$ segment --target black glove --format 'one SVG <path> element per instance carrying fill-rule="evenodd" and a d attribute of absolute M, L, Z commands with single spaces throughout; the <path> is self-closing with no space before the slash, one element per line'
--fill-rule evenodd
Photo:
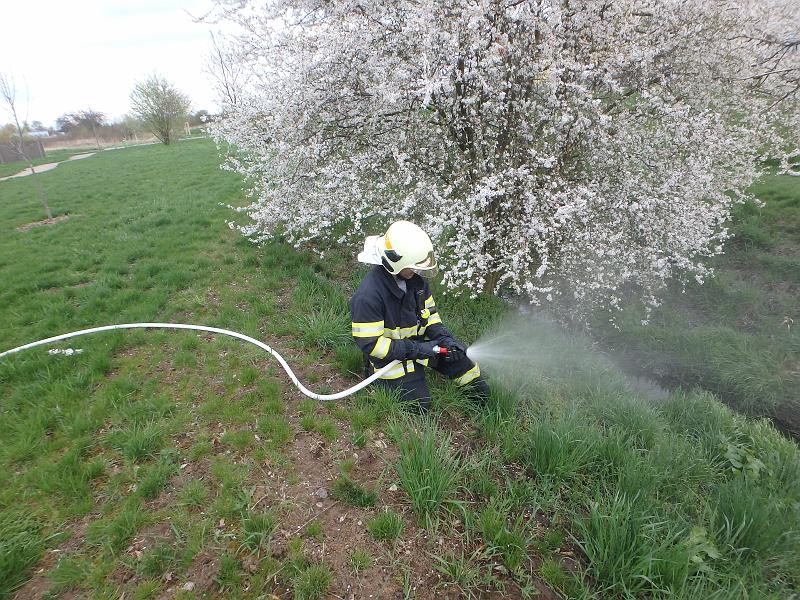
<path fill-rule="evenodd" d="M 463 360 L 466 356 L 466 352 L 457 346 L 451 346 L 449 347 L 445 346 L 447 351 L 444 357 L 445 362 L 457 362 Z"/>
<path fill-rule="evenodd" d="M 433 358 L 435 355 L 433 349 L 436 346 L 441 345 L 436 341 L 431 341 L 415 342 L 411 340 L 406 340 L 406 359 L 420 359 Z"/>
<path fill-rule="evenodd" d="M 444 336 L 438 339 L 438 344 L 442 347 L 447 348 L 449 352 L 453 349 L 457 349 L 462 353 L 466 353 L 467 347 L 462 343 L 456 339 L 450 336 Z"/>

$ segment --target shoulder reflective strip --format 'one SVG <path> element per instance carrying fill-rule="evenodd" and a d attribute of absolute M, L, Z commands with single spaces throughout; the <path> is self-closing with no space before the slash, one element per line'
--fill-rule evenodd
<path fill-rule="evenodd" d="M 475 379 L 480 375 L 480 370 L 477 364 L 461 376 L 456 379 L 456 385 L 462 386 L 469 383 Z"/>
<path fill-rule="evenodd" d="M 391 340 L 385 337 L 380 337 L 377 341 L 375 345 L 369 355 L 379 359 L 382 359 L 386 357 L 390 348 Z"/>
<path fill-rule="evenodd" d="M 385 329 L 382 331 L 382 335 L 388 338 L 395 339 L 402 339 L 418 335 L 418 327 L 416 326 L 403 328 L 398 327 L 393 329 Z"/>
<path fill-rule="evenodd" d="M 355 337 L 369 337 L 382 336 L 384 329 L 384 321 L 376 321 L 378 322 L 364 323 L 352 322 L 352 335 Z"/>
<path fill-rule="evenodd" d="M 435 303 L 432 295 L 425 300 L 425 307 L 429 309 L 435 307 Z"/>
<path fill-rule="evenodd" d="M 409 373 L 414 372 L 413 361 L 406 361 L 406 369 L 403 368 L 403 363 L 399 364 L 385 373 L 379 378 L 383 379 L 396 379 L 402 377 L 406 374 L 406 370 Z"/>
<path fill-rule="evenodd" d="M 428 325 L 432 325 L 441 323 L 442 322 L 441 318 L 438 313 L 433 313 L 428 319 Z"/>

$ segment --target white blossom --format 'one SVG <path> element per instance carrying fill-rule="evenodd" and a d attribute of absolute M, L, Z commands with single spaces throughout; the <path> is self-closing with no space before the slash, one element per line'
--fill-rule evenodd
<path fill-rule="evenodd" d="M 526 295 L 534 302 L 574 298 L 585 311 L 597 306 L 617 308 L 623 295 L 633 290 L 653 305 L 665 281 L 676 274 L 701 281 L 711 274 L 706 259 L 722 251 L 732 206 L 747 199 L 762 156 L 778 157 L 785 172 L 792 172 L 788 158 L 797 154 L 800 128 L 800 4 L 792 0 L 637 0 L 566 2 L 550 0 L 218 0 L 216 17 L 237 23 L 239 34 L 228 41 L 251 76 L 211 131 L 228 151 L 227 167 L 244 175 L 252 203 L 241 210 L 253 220 L 237 228 L 256 242 L 281 234 L 295 244 L 324 248 L 339 240 L 358 247 L 366 234 L 380 233 L 394 218 L 417 220 L 434 237 L 446 287 Z"/>

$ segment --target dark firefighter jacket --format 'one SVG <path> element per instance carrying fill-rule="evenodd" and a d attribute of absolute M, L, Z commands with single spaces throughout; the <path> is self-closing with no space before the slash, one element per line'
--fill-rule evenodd
<path fill-rule="evenodd" d="M 443 326 L 427 282 L 424 278 L 416 274 L 406 282 L 406 292 L 399 288 L 393 276 L 380 265 L 376 265 L 365 277 L 350 302 L 352 317 L 352 336 L 377 370 L 393 360 L 404 361 L 382 376 L 383 379 L 395 379 L 415 371 L 414 362 L 427 364 L 427 360 L 414 360 L 412 343 L 407 345 L 406 341 L 438 340 L 444 337 L 452 337 L 451 333 Z"/>

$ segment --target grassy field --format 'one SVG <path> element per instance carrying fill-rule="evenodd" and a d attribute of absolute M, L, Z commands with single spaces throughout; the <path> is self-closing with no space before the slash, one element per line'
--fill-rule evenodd
<path fill-rule="evenodd" d="M 86 148 L 82 149 L 74 149 L 52 150 L 47 152 L 46 156 L 32 159 L 34 166 L 47 163 L 58 162 L 66 160 L 71 156 L 77 154 L 94 151 L 94 148 Z M 27 161 L 18 161 L 14 162 L 0 164 L 0 177 L 4 177 L 16 174 L 25 169 L 29 166 Z"/>
<path fill-rule="evenodd" d="M 488 407 L 475 407 L 448 382 L 433 378 L 434 409 L 428 419 L 407 417 L 393 396 L 374 391 L 331 405 L 302 398 L 270 357 L 230 339 L 186 332 L 114 332 L 62 343 L 83 352 L 66 357 L 38 348 L 0 361 L 0 598 L 236 598 L 412 597 L 669 598 L 789 598 L 800 584 L 800 461 L 797 445 L 779 435 L 767 421 L 745 420 L 703 391 L 677 392 L 654 402 L 579 339 L 536 323 L 524 325 L 554 350 L 533 374 L 497 382 Z M 321 263 L 278 242 L 255 248 L 224 225 L 232 214 L 220 204 L 243 202 L 235 176 L 219 171 L 214 147 L 208 141 L 129 148 L 70 163 L 42 176 L 54 213 L 70 215 L 58 224 L 22 232 L 15 229 L 42 216 L 26 179 L 0 182 L 0 349 L 89 326 L 136 321 L 172 321 L 220 326 L 262 339 L 282 352 L 307 386 L 322 392 L 343 389 L 357 380 L 362 358 L 349 337 L 348 296 L 362 275 L 349 255 Z M 496 327 L 506 317 L 499 301 L 439 300 L 446 322 L 470 342 Z"/>

